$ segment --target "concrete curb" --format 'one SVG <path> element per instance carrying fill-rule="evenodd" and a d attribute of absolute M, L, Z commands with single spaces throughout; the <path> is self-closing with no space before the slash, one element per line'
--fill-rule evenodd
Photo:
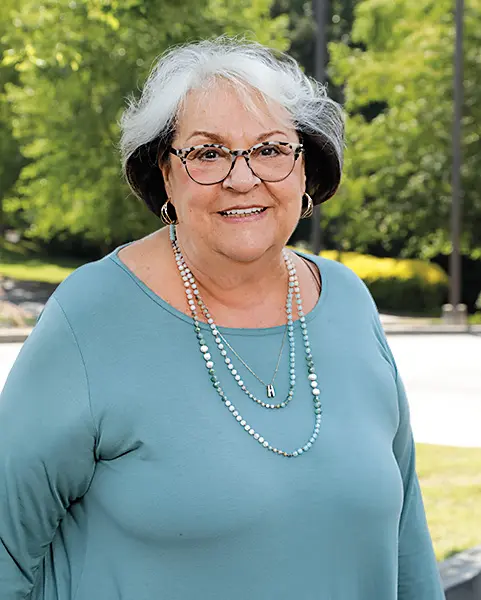
<path fill-rule="evenodd" d="M 463 325 L 421 325 L 397 324 L 391 323 L 384 325 L 384 329 L 387 335 L 400 334 L 404 335 L 411 334 L 466 334 L 481 335 L 481 325 L 461 326 Z M 23 343 L 31 332 L 32 328 L 13 328 L 0 328 L 0 343 Z"/>
<path fill-rule="evenodd" d="M 385 324 L 383 327 L 386 333 L 390 335 L 393 334 L 468 334 L 481 335 L 481 325 L 445 325 L 441 324 L 425 325 L 396 324 L 392 323 L 390 324 Z"/>
<path fill-rule="evenodd" d="M 33 328 L 14 328 L 10 328 L 0 329 L 0 343 L 23 343 L 31 332 Z"/>
<path fill-rule="evenodd" d="M 459 553 L 439 564 L 439 568 L 446 596 L 446 600 L 477 600 L 481 599 L 481 545 Z"/>

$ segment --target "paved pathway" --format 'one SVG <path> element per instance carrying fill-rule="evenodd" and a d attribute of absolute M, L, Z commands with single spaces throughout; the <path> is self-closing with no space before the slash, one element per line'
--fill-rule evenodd
<path fill-rule="evenodd" d="M 43 308 L 48 299 L 57 286 L 53 284 L 40 282 L 22 281 L 5 278 L 6 279 L 0 280 L 0 298 L 18 306 L 34 316 L 38 316 Z"/>
<path fill-rule="evenodd" d="M 458 446 L 481 446 L 481 336 L 464 334 L 428 335 L 398 335 L 388 336 L 389 342 L 407 390 L 411 411 L 411 417 L 414 434 L 417 441 Z"/>
<path fill-rule="evenodd" d="M 481 447 L 481 336 L 456 334 L 438 335 L 397 335 L 387 336 L 407 389 L 411 410 L 412 425 L 416 441 L 444 445 Z M 22 344 L 0 344 L 0 388 L 1 388 Z"/>
<path fill-rule="evenodd" d="M 4 343 L 0 345 L 0 388 L 2 388 L 9 372 L 21 348 L 22 344 L 18 343 Z"/>

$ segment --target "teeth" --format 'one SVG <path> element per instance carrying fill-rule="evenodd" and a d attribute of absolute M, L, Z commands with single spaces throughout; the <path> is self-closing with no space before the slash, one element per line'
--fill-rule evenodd
<path fill-rule="evenodd" d="M 227 211 L 224 211 L 223 214 L 228 215 L 243 215 L 256 214 L 262 212 L 263 208 L 251 208 L 247 209 L 235 209 Z"/>

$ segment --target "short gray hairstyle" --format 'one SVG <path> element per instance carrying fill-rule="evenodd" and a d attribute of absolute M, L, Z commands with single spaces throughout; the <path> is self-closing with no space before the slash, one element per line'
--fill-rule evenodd
<path fill-rule="evenodd" d="M 305 148 L 306 186 L 316 205 L 330 198 L 337 190 L 341 178 L 344 143 L 344 116 L 341 106 L 328 97 L 325 86 L 305 75 L 295 60 L 286 54 L 265 47 L 258 43 L 225 37 L 206 40 L 172 48 L 160 57 L 146 81 L 139 101 L 131 98 L 120 122 L 122 135 L 120 144 L 124 174 L 133 192 L 158 216 L 167 197 L 159 161 L 165 161 L 174 136 L 177 116 L 189 91 L 215 85 L 219 78 L 229 81 L 240 91 L 248 89 L 258 92 L 267 103 L 274 101 L 287 110 Z"/>

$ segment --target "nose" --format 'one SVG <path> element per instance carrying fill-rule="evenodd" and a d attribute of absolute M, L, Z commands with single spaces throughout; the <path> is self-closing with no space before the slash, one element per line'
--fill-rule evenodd
<path fill-rule="evenodd" d="M 244 156 L 236 156 L 232 169 L 227 178 L 223 181 L 223 186 L 234 190 L 243 193 L 250 191 L 253 187 L 257 186 L 261 181 L 252 171 L 249 166 L 247 160 Z"/>

